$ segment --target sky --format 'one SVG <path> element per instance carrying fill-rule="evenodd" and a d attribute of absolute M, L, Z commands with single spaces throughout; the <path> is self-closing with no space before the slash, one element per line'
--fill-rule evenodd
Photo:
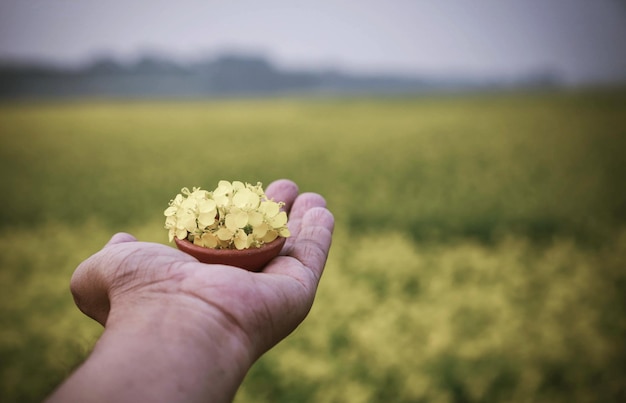
<path fill-rule="evenodd" d="M 228 51 L 268 56 L 278 67 L 288 69 L 315 68 L 335 68 L 362 73 L 399 73 L 409 75 L 496 77 L 505 78 L 541 72 L 557 72 L 567 84 L 626 82 L 626 0 L 319 0 L 315 1 L 283 0 L 244 1 L 180 0 L 0 0 L 0 59 L 36 59 L 66 64 L 83 63 L 97 56 L 108 56 L 130 61 L 142 54 L 163 54 L 185 60 L 198 59 Z"/>

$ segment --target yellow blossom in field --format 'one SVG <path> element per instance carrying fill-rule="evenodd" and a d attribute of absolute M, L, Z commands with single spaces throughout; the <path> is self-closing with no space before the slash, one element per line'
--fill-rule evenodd
<path fill-rule="evenodd" d="M 213 192 L 194 187 L 191 191 L 187 188 L 181 189 L 181 194 L 176 195 L 164 212 L 166 219 L 165 225 L 171 242 L 174 238 L 186 239 L 199 246 L 210 248 L 222 248 L 246 249 L 252 247 L 259 247 L 279 237 L 289 237 L 290 233 L 287 224 L 287 213 L 281 210 L 285 203 L 269 200 L 265 194 L 261 183 L 253 185 L 239 181 L 229 182 L 221 179 Z"/>

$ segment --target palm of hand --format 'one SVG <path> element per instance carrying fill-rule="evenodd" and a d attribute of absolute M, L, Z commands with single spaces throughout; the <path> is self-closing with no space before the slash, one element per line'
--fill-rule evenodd
<path fill-rule="evenodd" d="M 258 356 L 287 335 L 304 319 L 310 308 L 329 248 L 333 224 L 332 215 L 324 208 L 325 202 L 320 196 L 313 194 L 298 195 L 295 185 L 287 181 L 279 181 L 269 185 L 267 193 L 277 199 L 286 201 L 290 211 L 290 229 L 292 233 L 280 256 L 271 261 L 260 274 L 227 266 L 202 264 L 192 257 L 171 247 L 153 243 L 138 242 L 129 234 L 116 234 L 105 248 L 81 264 L 73 276 L 71 286 L 78 307 L 86 314 L 104 325 L 116 311 L 136 310 L 151 304 L 162 309 L 175 306 L 193 311 L 203 316 L 203 320 L 213 321 L 249 343 Z"/>

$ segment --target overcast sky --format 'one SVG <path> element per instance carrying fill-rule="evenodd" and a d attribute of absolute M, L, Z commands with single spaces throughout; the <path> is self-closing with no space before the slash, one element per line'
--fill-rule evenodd
<path fill-rule="evenodd" d="M 562 74 L 568 82 L 626 80 L 626 2 L 622 0 L 320 0 L 313 1 L 281 0 L 240 1 L 184 0 L 0 0 L 0 58 L 35 58 L 63 62 L 85 61 L 94 56 L 111 55 L 128 60 L 143 52 L 162 53 L 188 59 L 201 57 L 225 50 L 251 51 L 269 56 L 280 67 L 336 67 L 363 72 L 399 72 L 411 74 L 459 74 L 513 76 L 539 70 L 553 70 Z"/>

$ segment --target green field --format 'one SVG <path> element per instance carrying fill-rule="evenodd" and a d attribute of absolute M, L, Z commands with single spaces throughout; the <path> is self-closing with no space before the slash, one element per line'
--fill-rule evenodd
<path fill-rule="evenodd" d="M 313 310 L 301 327 L 254 365 L 236 398 L 237 402 L 619 402 L 626 399 L 626 90 L 421 97 L 133 102 L 109 101 L 0 104 L 0 182 L 3 192 L 0 224 L 0 402 L 38 402 L 86 356 L 102 329 L 75 308 L 67 284 L 76 264 L 99 249 L 115 231 L 131 232 L 142 240 L 167 243 L 162 212 L 182 186 L 213 188 L 220 179 L 268 183 L 277 178 L 291 178 L 304 190 L 324 194 L 337 222 L 333 247 Z"/>

